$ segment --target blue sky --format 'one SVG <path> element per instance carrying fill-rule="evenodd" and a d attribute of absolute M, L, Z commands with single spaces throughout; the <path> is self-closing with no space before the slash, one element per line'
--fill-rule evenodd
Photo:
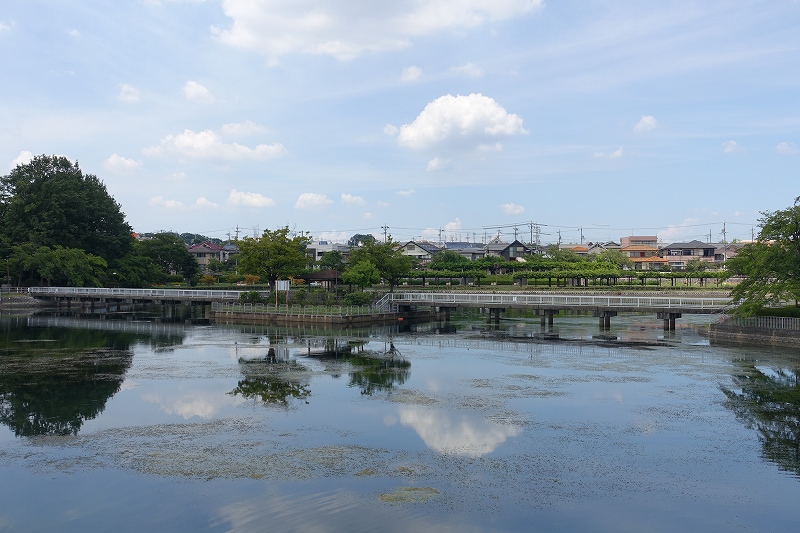
<path fill-rule="evenodd" d="M 222 238 L 289 226 L 317 237 L 343 241 L 355 233 L 391 234 L 396 240 L 420 238 L 458 240 L 495 236 L 530 238 L 530 223 L 539 223 L 543 242 L 606 241 L 626 235 L 657 235 L 664 243 L 687 240 L 749 239 L 761 212 L 789 207 L 800 190 L 800 1 L 678 1 L 401 0 L 367 3 L 350 0 L 199 0 L 35 1 L 3 3 L 0 19 L 0 173 L 37 154 L 63 154 L 103 180 L 136 231 L 195 232 Z"/>

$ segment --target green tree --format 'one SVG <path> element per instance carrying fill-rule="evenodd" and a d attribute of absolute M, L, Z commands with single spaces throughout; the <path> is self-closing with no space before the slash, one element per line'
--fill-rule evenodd
<path fill-rule="evenodd" d="M 365 259 L 356 263 L 343 273 L 342 280 L 345 283 L 355 285 L 362 289 L 375 284 L 379 282 L 381 277 L 379 272 L 375 265 L 369 259 Z"/>
<path fill-rule="evenodd" d="M 105 275 L 107 264 L 103 258 L 89 254 L 82 250 L 57 246 L 53 248 L 42 246 L 37 247 L 31 243 L 12 247 L 11 254 L 8 261 L 8 270 L 17 281 L 17 285 L 34 284 L 83 287 L 90 286 L 94 287 L 102 285 L 100 281 Z"/>
<path fill-rule="evenodd" d="M 77 163 L 73 164 L 66 157 L 41 155 L 34 158 L 30 163 L 18 165 L 7 175 L 0 178 L 0 231 L 13 245 L 29 242 L 37 246 L 76 248 L 109 261 L 123 256 L 131 251 L 133 240 L 130 227 L 125 220 L 119 205 L 108 193 L 104 184 L 96 176 L 82 173 Z"/>
<path fill-rule="evenodd" d="M 337 250 L 326 252 L 324 252 L 318 262 L 317 260 L 317 265 L 320 269 L 342 271 L 345 267 L 344 257 L 341 252 Z"/>
<path fill-rule="evenodd" d="M 388 283 L 392 292 L 397 283 L 411 272 L 412 262 L 410 257 L 402 254 L 390 237 L 386 243 L 366 242 L 360 247 L 351 251 L 350 263 L 352 267 L 363 261 L 368 260 L 375 266 L 380 274 L 380 277 Z"/>
<path fill-rule="evenodd" d="M 370 234 L 355 234 L 347 241 L 347 245 L 351 247 L 357 247 L 364 243 L 370 242 L 371 243 L 375 243 L 376 241 L 375 237 Z"/>
<path fill-rule="evenodd" d="M 162 277 L 171 274 L 179 274 L 186 280 L 191 281 L 200 274 L 199 266 L 195 258 L 189 252 L 183 240 L 177 234 L 165 232 L 156 234 L 149 239 L 138 241 L 137 250 L 139 254 L 150 259 L 162 269 Z"/>
<path fill-rule="evenodd" d="M 456 252 L 452 250 L 441 250 L 433 255 L 428 267 L 432 270 L 442 270 L 457 271 L 471 264 L 470 260 Z"/>
<path fill-rule="evenodd" d="M 725 261 L 726 276 L 744 276 L 743 280 L 731 291 L 731 297 L 740 303 L 735 312 L 742 316 L 753 315 L 765 307 L 777 305 L 786 300 L 800 300 L 800 197 L 797 197 L 792 207 L 774 212 L 763 212 L 759 222 L 761 229 L 756 242 L 743 246 L 734 258 Z"/>
<path fill-rule="evenodd" d="M 633 262 L 624 253 L 619 250 L 607 249 L 595 256 L 595 261 L 602 262 L 615 266 L 620 269 L 629 268 L 633 268 Z"/>
<path fill-rule="evenodd" d="M 275 230 L 265 230 L 260 238 L 245 237 L 238 242 L 239 250 L 239 269 L 241 273 L 255 275 L 267 280 L 273 289 L 276 280 L 299 274 L 309 265 L 310 259 L 306 253 L 306 248 L 310 241 L 310 237 L 305 234 L 292 235 L 291 231 L 288 226 Z"/>

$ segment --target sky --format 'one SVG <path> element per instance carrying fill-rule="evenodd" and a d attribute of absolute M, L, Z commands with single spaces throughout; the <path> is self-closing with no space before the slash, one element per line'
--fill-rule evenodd
<path fill-rule="evenodd" d="M 790 207 L 800 192 L 800 5 L 797 0 L 682 1 L 398 0 L 391 2 L 279 0 L 17 0 L 0 7 L 0 175 L 40 154 L 65 156 L 102 180 L 136 232 L 191 232 L 227 240 L 287 226 L 316 238 L 344 242 L 356 232 L 402 240 L 513 240 L 567 243 L 617 241 L 627 235 L 656 235 L 661 242 L 749 240 L 763 213 Z"/>

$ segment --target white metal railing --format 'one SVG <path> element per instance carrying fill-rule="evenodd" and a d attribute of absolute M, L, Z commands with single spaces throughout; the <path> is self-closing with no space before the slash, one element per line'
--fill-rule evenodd
<path fill-rule="evenodd" d="M 726 317 L 723 323 L 726 325 L 766 329 L 783 330 L 792 330 L 796 331 L 800 330 L 800 318 L 784 317 L 758 316 L 756 317 L 748 317 L 744 318 L 736 317 Z"/>
<path fill-rule="evenodd" d="M 546 306 L 624 308 L 634 308 L 651 309 L 655 308 L 674 309 L 685 309 L 722 310 L 732 305 L 731 298 L 707 297 L 672 297 L 601 295 L 584 295 L 513 293 L 444 293 L 422 292 L 398 292 L 390 295 L 393 302 L 398 303 L 442 305 L 461 305 L 477 307 L 502 305 L 517 306 Z"/>
<path fill-rule="evenodd" d="M 30 287 L 27 292 L 32 296 L 58 295 L 69 296 L 126 297 L 145 299 L 149 298 L 182 299 L 207 299 L 211 300 L 238 299 L 243 291 L 210 290 L 194 289 L 167 289 L 153 288 L 149 289 L 115 288 L 71 287 Z"/>

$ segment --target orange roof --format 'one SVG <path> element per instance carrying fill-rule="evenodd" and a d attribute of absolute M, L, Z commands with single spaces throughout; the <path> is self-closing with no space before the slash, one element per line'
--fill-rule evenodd
<path fill-rule="evenodd" d="M 629 251 L 658 251 L 658 248 L 646 245 L 642 245 L 636 244 L 638 245 L 631 245 L 623 247 L 619 250 L 624 252 Z"/>

